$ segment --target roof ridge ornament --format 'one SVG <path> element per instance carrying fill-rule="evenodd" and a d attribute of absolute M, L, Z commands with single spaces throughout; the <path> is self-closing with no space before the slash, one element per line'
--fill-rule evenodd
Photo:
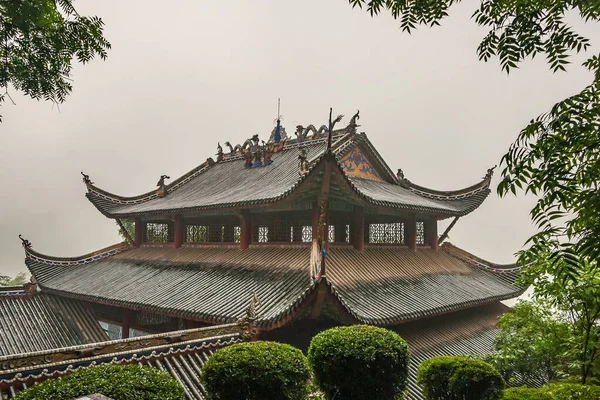
<path fill-rule="evenodd" d="M 255 322 L 257 318 L 257 314 L 256 309 L 260 302 L 259 298 L 257 296 L 255 291 L 253 291 L 249 304 L 246 308 L 243 316 L 239 318 L 236 322 L 241 330 L 242 332 L 241 336 L 245 339 L 249 339 L 253 337 L 255 333 Z"/>
<path fill-rule="evenodd" d="M 357 110 L 356 114 L 352 117 L 347 127 L 346 128 L 347 131 L 351 133 L 356 133 L 356 128 L 360 126 L 361 125 L 358 125 L 356 121 L 361 117 L 359 116 L 360 110 Z"/>
<path fill-rule="evenodd" d="M 298 157 L 299 161 L 298 166 L 299 170 L 298 172 L 300 176 L 304 176 L 308 172 L 307 157 L 307 152 L 306 147 L 302 146 L 301 148 L 300 146 L 300 153 Z"/>
<path fill-rule="evenodd" d="M 157 184 L 157 188 L 158 186 L 160 188 L 156 190 L 158 196 L 162 198 L 168 194 L 168 190 L 166 185 L 165 183 L 165 179 L 170 179 L 170 177 L 166 175 L 161 175 Z"/>
<path fill-rule="evenodd" d="M 32 245 L 29 240 L 23 238 L 21 234 L 17 235 L 22 242 L 22 244 L 23 248 L 27 250 L 28 249 L 32 248 Z"/>
<path fill-rule="evenodd" d="M 491 178 L 493 177 L 494 171 L 497 166 L 498 165 L 494 165 L 494 167 L 488 169 L 485 176 L 481 179 L 487 180 L 491 182 Z"/>
<path fill-rule="evenodd" d="M 82 172 L 80 172 L 83 178 L 83 181 L 87 186 L 95 184 L 92 182 L 89 176 L 90 175 L 85 174 Z"/>
<path fill-rule="evenodd" d="M 411 182 L 407 179 L 406 178 L 402 170 L 403 169 L 398 169 L 397 172 L 396 176 L 399 182 L 398 182 L 401 187 L 409 189 L 411 185 Z"/>
<path fill-rule="evenodd" d="M 218 143 L 216 157 L 217 155 L 217 162 L 219 162 L 223 160 L 224 156 L 223 149 L 219 141 Z"/>

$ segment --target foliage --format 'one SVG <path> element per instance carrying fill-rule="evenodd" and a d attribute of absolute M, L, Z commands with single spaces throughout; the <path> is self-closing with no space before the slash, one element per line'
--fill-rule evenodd
<path fill-rule="evenodd" d="M 509 385 L 517 380 L 530 385 L 548 382 L 566 374 L 566 365 L 572 360 L 565 354 L 569 347 L 570 335 L 569 325 L 565 322 L 558 320 L 555 312 L 549 308 L 547 304 L 537 302 L 519 301 L 509 312 L 500 317 L 497 325 L 499 330 L 495 340 L 495 352 L 485 356 L 484 360 L 490 363 L 498 370 Z"/>
<path fill-rule="evenodd" d="M 308 381 L 310 377 L 310 372 L 306 358 L 300 350 L 285 344 L 270 342 L 257 341 L 253 342 L 235 344 L 218 350 L 209 359 L 202 369 L 201 379 L 210 399 L 281 400 L 305 400 L 308 394 Z"/>
<path fill-rule="evenodd" d="M 9 276 L 4 275 L 0 275 L 0 286 L 22 286 L 26 283 L 27 283 L 28 278 L 26 273 L 24 272 L 19 272 L 13 279 Z"/>
<path fill-rule="evenodd" d="M 402 397 L 407 387 L 409 356 L 407 343 L 397 334 L 389 330 L 363 325 L 333 328 L 317 334 L 311 341 L 308 352 L 308 358 L 315 376 L 315 382 L 323 391 L 328 399 L 348 399 L 361 400 L 365 399 L 394 400 Z"/>
<path fill-rule="evenodd" d="M 580 384 L 568 383 L 552 383 L 540 388 L 529 388 L 523 387 L 506 389 L 503 393 L 502 400 L 596 400 L 600 398 L 600 386 L 589 386 Z"/>
<path fill-rule="evenodd" d="M 91 394 L 99 393 L 111 398 L 122 400 L 184 400 L 184 390 L 169 374 L 154 368 L 133 364 L 128 366 L 116 365 L 103 365 L 86 368 L 81 368 L 58 379 L 51 379 L 35 384 L 17 395 L 13 400 L 71 400 Z"/>
<path fill-rule="evenodd" d="M 70 77 L 73 59 L 83 63 L 91 61 L 94 57 L 106 58 L 110 44 L 103 36 L 103 21 L 99 18 L 81 16 L 73 6 L 73 0 L 0 0 L 0 87 L 4 88 L 4 93 L 0 93 L 0 103 L 8 96 L 9 85 L 35 99 L 42 99 L 61 104 L 72 89 Z"/>
<path fill-rule="evenodd" d="M 594 55 L 582 64 L 593 74 L 592 82 L 580 92 L 554 105 L 550 111 L 532 120 L 519 134 L 502 159 L 502 179 L 498 186 L 498 193 L 502 196 L 519 191 L 539 196 L 530 214 L 539 231 L 527 240 L 528 248 L 519 253 L 519 262 L 529 267 L 522 283 L 535 285 L 536 296 L 547 299 L 571 317 L 574 339 L 571 349 L 578 360 L 582 383 L 585 383 L 598 352 L 597 300 L 600 296 L 597 273 L 600 254 L 600 134 L 600 56 Z M 486 61 L 497 56 L 504 71 L 508 72 L 517 67 L 520 62 L 539 54 L 545 56 L 551 71 L 565 70 L 571 55 L 587 50 L 591 44 L 588 39 L 578 34 L 568 23 L 566 16 L 579 17 L 587 22 L 598 22 L 600 18 L 600 2 L 584 0 L 553 1 L 541 0 L 482 0 L 473 15 L 475 23 L 488 29 L 477 50 L 480 59 Z M 348 0 L 353 7 L 366 5 L 372 16 L 387 10 L 400 21 L 403 29 L 409 32 L 421 24 L 436 25 L 448 14 L 450 6 L 460 0 Z"/>
<path fill-rule="evenodd" d="M 504 400 L 554 400 L 551 396 L 542 389 L 538 388 L 531 388 L 523 386 L 523 387 L 508 388 L 503 391 L 501 399 Z"/>
<path fill-rule="evenodd" d="M 465 357 L 439 356 L 428 359 L 421 363 L 417 371 L 417 384 L 422 388 L 424 397 L 429 400 L 494 400 L 499 399 L 505 383 L 498 371 L 491 365 L 482 361 Z"/>
<path fill-rule="evenodd" d="M 135 221 L 121 220 L 122 225 L 125 229 L 125 231 L 120 227 L 118 223 L 119 222 L 115 222 L 119 227 L 118 232 L 121 237 L 125 240 L 127 240 L 127 237 L 125 233 L 126 232 L 132 240 L 135 236 Z"/>

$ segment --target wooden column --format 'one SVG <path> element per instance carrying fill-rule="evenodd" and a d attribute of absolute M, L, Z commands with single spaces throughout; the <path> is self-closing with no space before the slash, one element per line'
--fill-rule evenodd
<path fill-rule="evenodd" d="M 425 221 L 424 222 L 424 227 L 425 243 L 430 246 L 434 250 L 438 250 L 438 242 L 437 219 L 430 219 Z"/>
<path fill-rule="evenodd" d="M 143 236 L 144 232 L 142 219 L 138 217 L 139 218 L 135 218 L 134 227 L 134 242 L 135 246 L 139 246 L 142 244 L 143 240 Z"/>
<path fill-rule="evenodd" d="M 365 234 L 364 217 L 364 207 L 360 206 L 354 206 L 353 218 L 352 225 L 352 241 L 355 249 L 362 252 L 364 249 L 364 238 Z"/>
<path fill-rule="evenodd" d="M 122 339 L 130 338 L 129 337 L 129 331 L 131 323 L 132 313 L 130 310 L 123 310 L 122 319 Z"/>
<path fill-rule="evenodd" d="M 252 231 L 253 233 L 251 215 L 248 210 L 242 210 L 242 217 L 240 223 L 240 249 L 244 250 L 248 248 L 252 240 Z"/>
<path fill-rule="evenodd" d="M 405 220 L 405 238 L 406 244 L 410 250 L 416 251 L 416 217 L 413 213 Z"/>
<path fill-rule="evenodd" d="M 319 224 L 320 210 L 319 203 L 318 201 L 313 203 L 312 216 L 311 222 L 312 228 L 312 238 L 313 240 L 318 239 Z"/>
<path fill-rule="evenodd" d="M 176 248 L 180 248 L 183 243 L 185 239 L 185 225 L 181 216 L 176 216 L 173 225 L 174 232 L 173 247 Z"/>

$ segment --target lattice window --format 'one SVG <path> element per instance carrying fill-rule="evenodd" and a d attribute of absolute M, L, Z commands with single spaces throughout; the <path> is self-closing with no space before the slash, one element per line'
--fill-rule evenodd
<path fill-rule="evenodd" d="M 331 225 L 328 225 L 328 241 L 331 243 L 335 242 L 335 226 Z"/>
<path fill-rule="evenodd" d="M 258 229 L 258 242 L 261 243 L 265 243 L 269 241 L 269 228 L 265 226 L 259 226 Z"/>
<path fill-rule="evenodd" d="M 421 245 L 425 244 L 424 221 L 417 221 L 416 224 L 416 243 L 417 245 Z"/>
<path fill-rule="evenodd" d="M 312 226 L 302 226 L 302 242 L 312 242 Z"/>
<path fill-rule="evenodd" d="M 240 226 L 236 226 L 234 227 L 233 236 L 233 240 L 235 243 L 239 243 L 240 242 L 241 234 L 241 230 Z"/>
<path fill-rule="evenodd" d="M 186 225 L 186 242 L 208 242 L 208 226 L 200 225 Z"/>
<path fill-rule="evenodd" d="M 348 224 L 346 224 L 345 228 L 345 232 L 346 234 L 345 239 L 346 243 L 350 243 L 350 225 Z"/>
<path fill-rule="evenodd" d="M 156 243 L 169 242 L 169 233 L 168 224 L 164 223 L 146 223 L 146 242 L 152 242 Z"/>
<path fill-rule="evenodd" d="M 369 243 L 390 244 L 403 244 L 405 239 L 404 234 L 404 223 L 379 223 L 377 224 L 369 224 Z"/>

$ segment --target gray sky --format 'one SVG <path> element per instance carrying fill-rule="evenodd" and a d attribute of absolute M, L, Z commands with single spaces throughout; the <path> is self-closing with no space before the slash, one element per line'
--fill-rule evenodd
<path fill-rule="evenodd" d="M 5 120 L 0 126 L 0 180 L 4 183 L 0 195 L 0 273 L 13 274 L 25 268 L 18 233 L 22 233 L 43 254 L 74 257 L 120 241 L 115 223 L 101 215 L 84 196 L 85 190 L 79 171 L 85 171 L 99 187 L 117 194 L 133 195 L 153 189 L 159 175 L 180 176 L 214 154 L 217 141 L 239 143 L 258 132 L 265 140 L 273 127 L 278 96 L 282 99 L 283 124 L 292 132 L 296 124 L 325 124 L 330 106 L 349 117 L 360 108 L 362 128 L 393 169 L 402 168 L 410 181 L 436 189 L 458 189 L 478 182 L 488 168 L 497 163 L 521 128 L 531 119 L 591 82 L 591 75 L 578 66 L 583 59 L 577 56 L 568 73 L 552 74 L 542 60 L 527 63 L 508 77 L 501 72 L 497 62 L 478 62 L 475 49 L 485 32 L 469 19 L 477 3 L 467 2 L 455 6 L 441 28 L 424 28 L 411 35 L 403 34 L 390 16 L 370 17 L 365 11 L 352 10 L 346 0 L 179 1 L 133 0 L 76 1 L 80 13 L 101 16 L 106 24 L 106 35 L 113 45 L 107 61 L 73 68 L 74 92 L 60 109 L 13 94 L 17 107 L 5 103 L 0 110 Z M 508 263 L 533 231 L 528 214 L 534 199 L 526 197 L 499 199 L 494 192 L 479 209 L 459 222 L 450 235 L 451 242 L 490 261 Z M 596 43 L 600 40 L 599 25 L 576 25 Z"/>

